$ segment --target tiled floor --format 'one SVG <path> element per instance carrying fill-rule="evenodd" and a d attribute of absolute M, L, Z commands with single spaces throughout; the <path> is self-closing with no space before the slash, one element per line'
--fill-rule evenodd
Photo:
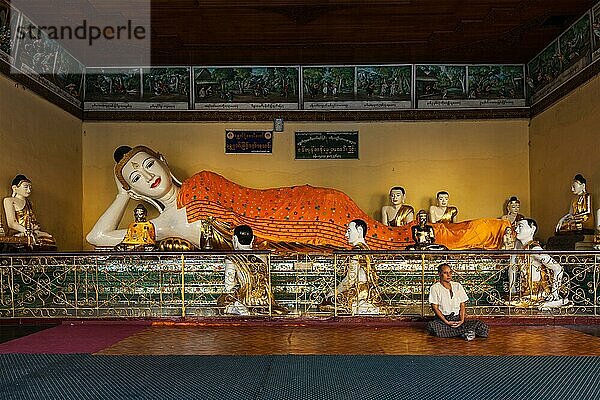
<path fill-rule="evenodd" d="M 246 355 L 269 354 L 377 354 L 400 355 L 600 355 L 600 338 L 572 329 L 556 326 L 492 326 L 490 337 L 469 342 L 459 339 L 442 339 L 429 336 L 420 326 L 382 327 L 297 326 L 151 326 L 95 354 L 116 355 L 122 354 L 135 355 Z"/>

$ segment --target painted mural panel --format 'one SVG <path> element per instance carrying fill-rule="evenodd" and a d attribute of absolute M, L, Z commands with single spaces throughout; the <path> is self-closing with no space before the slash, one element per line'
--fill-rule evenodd
<path fill-rule="evenodd" d="M 193 71 L 194 81 L 194 108 L 204 110 L 293 110 L 299 108 L 299 67 L 273 67 L 194 67 Z"/>
<path fill-rule="evenodd" d="M 524 71 L 523 65 L 477 65 L 473 66 L 468 66 L 468 100 L 463 101 L 463 105 L 470 107 L 484 108 L 507 107 L 521 107 L 525 106 Z"/>
<path fill-rule="evenodd" d="M 145 107 L 141 102 L 141 68 L 87 68 L 86 73 L 84 109 L 88 111 L 111 110 L 115 111 L 137 109 L 136 107 Z"/>
<path fill-rule="evenodd" d="M 558 40 L 555 40 L 540 53 L 529 62 L 527 66 L 528 73 L 527 78 L 527 85 L 532 105 L 551 91 L 551 83 L 555 81 L 562 71 L 561 64 L 561 56 L 559 52 Z"/>
<path fill-rule="evenodd" d="M 459 108 L 463 107 L 463 101 L 467 99 L 467 74 L 465 65 L 416 65 L 416 90 L 417 108 Z"/>
<path fill-rule="evenodd" d="M 39 75 L 50 75 L 53 73 L 54 65 L 59 48 L 59 46 L 57 42 L 49 38 L 45 32 L 36 28 L 31 29 L 36 25 L 28 18 L 24 15 L 21 20 L 19 31 L 24 32 L 30 32 L 30 34 L 17 35 L 18 45 L 16 55 L 15 66 L 25 73 Z"/>
<path fill-rule="evenodd" d="M 392 65 L 382 65 L 378 66 L 360 66 L 356 67 L 356 80 L 357 90 L 356 94 L 357 108 L 369 110 L 381 110 L 407 108 L 412 108 L 412 102 L 411 90 L 412 82 L 412 65 L 406 65 L 396 66 Z"/>
<path fill-rule="evenodd" d="M 591 37 L 591 13 L 588 12 L 572 25 L 556 40 L 547 47 L 528 64 L 528 74 L 527 83 L 531 104 L 534 104 L 580 72 L 590 63 L 592 50 Z"/>
<path fill-rule="evenodd" d="M 190 67 L 157 67 L 155 68 L 146 68 L 142 69 L 142 79 L 143 83 L 142 92 L 142 101 L 146 106 L 141 108 L 151 110 L 164 110 L 189 109 L 190 89 Z"/>
<path fill-rule="evenodd" d="M 11 64 L 14 62 L 13 52 L 15 44 L 15 37 L 19 16 L 19 12 L 3 0 L 0 0 L 0 60 L 3 60 Z"/>
<path fill-rule="evenodd" d="M 81 108 L 82 83 L 84 72 L 84 66 L 54 40 L 50 39 L 44 31 L 40 29 L 26 16 L 22 15 L 17 32 L 15 36 L 14 50 L 13 73 L 23 73 L 58 96 L 76 106 Z"/>
<path fill-rule="evenodd" d="M 82 102 L 83 92 L 83 78 L 85 71 L 85 66 L 81 63 L 67 51 L 60 47 L 57 53 L 56 61 L 52 77 L 52 82 L 56 89 L 68 96 L 80 107 Z"/>
<path fill-rule="evenodd" d="M 559 42 L 562 66 L 562 72 L 565 76 L 562 78 L 565 80 L 569 79 L 580 71 L 589 64 L 591 52 L 590 19 L 590 14 L 588 12 L 568 29 L 559 37 Z"/>
<path fill-rule="evenodd" d="M 592 22 L 592 55 L 593 61 L 600 57 L 600 2 L 594 6 L 591 12 Z"/>
<path fill-rule="evenodd" d="M 346 110 L 355 108 L 355 68 L 347 66 L 316 66 L 314 67 L 302 67 L 303 97 L 303 108 L 306 110 Z"/>

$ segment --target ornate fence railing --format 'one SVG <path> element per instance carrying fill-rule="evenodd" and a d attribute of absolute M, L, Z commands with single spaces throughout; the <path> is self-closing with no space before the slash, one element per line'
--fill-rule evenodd
<path fill-rule="evenodd" d="M 265 259 L 268 267 L 270 289 L 276 302 L 288 310 L 286 317 L 320 317 L 364 314 L 394 316 L 432 316 L 428 300 L 429 287 L 437 280 L 437 266 L 444 261 L 454 269 L 453 279 L 463 284 L 470 298 L 466 308 L 469 314 L 484 316 L 597 316 L 600 310 L 599 283 L 600 251 L 530 251 L 364 252 L 342 251 L 331 254 L 294 254 L 282 255 L 266 252 L 207 252 L 181 253 L 122 253 L 112 252 L 0 254 L 0 318 L 47 318 L 204 317 L 227 316 L 218 300 L 224 292 L 224 268 L 226 258 L 234 254 L 257 255 Z M 344 309 L 338 304 L 326 309 L 321 306 L 328 293 L 336 294 L 352 262 L 367 256 L 377 273 L 377 287 L 382 307 L 377 311 L 365 312 L 358 307 Z M 534 262 L 541 254 L 548 255 L 560 264 L 562 278 L 557 290 L 562 302 L 549 307 L 545 297 L 552 294 L 552 273 Z M 260 315 L 271 315 L 273 310 L 269 307 Z"/>

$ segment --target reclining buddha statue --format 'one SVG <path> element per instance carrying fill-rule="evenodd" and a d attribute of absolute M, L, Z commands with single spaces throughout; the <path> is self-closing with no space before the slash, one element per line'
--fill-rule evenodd
<path fill-rule="evenodd" d="M 114 200 L 100 217 L 87 236 L 88 242 L 95 246 L 113 247 L 122 241 L 127 232 L 117 227 L 130 199 L 147 201 L 158 209 L 160 214 L 151 221 L 155 227 L 157 242 L 175 238 L 189 243 L 191 247 L 200 248 L 207 221 L 211 221 L 213 248 L 231 248 L 232 227 L 248 224 L 254 232 L 256 248 L 284 251 L 323 251 L 348 248 L 345 238 L 346 226 L 350 220 L 357 218 L 365 220 L 370 228 L 366 241 L 372 250 L 402 250 L 412 242 L 410 225 L 399 227 L 386 226 L 370 217 L 355 204 L 350 197 L 338 190 L 307 185 L 266 189 L 254 189 L 240 186 L 213 172 L 203 171 L 192 176 L 182 183 L 174 177 L 162 155 L 145 146 L 121 146 L 114 153 L 115 162 L 114 171 L 118 192 Z M 446 246 L 451 249 L 465 249 L 472 248 L 497 249 L 502 242 L 502 236 L 507 222 L 496 219 L 490 219 L 478 226 L 478 230 L 466 229 L 458 224 L 456 233 L 446 232 Z"/>

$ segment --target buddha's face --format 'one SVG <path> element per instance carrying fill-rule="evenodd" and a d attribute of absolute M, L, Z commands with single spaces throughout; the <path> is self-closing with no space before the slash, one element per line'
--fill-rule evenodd
<path fill-rule="evenodd" d="M 26 181 L 22 181 L 19 185 L 13 185 L 13 190 L 18 197 L 22 197 L 24 198 L 28 197 L 31 193 L 31 190 L 32 186 L 30 182 Z"/>
<path fill-rule="evenodd" d="M 585 193 L 585 184 L 575 180 L 572 182 L 571 189 L 572 193 L 576 195 L 580 195 L 584 193 Z"/>
<path fill-rule="evenodd" d="M 443 207 L 447 207 L 449 203 L 449 195 L 447 194 L 441 194 L 437 196 L 438 206 Z"/>
<path fill-rule="evenodd" d="M 507 209 L 509 213 L 510 214 L 517 214 L 520 210 L 520 203 L 515 201 L 508 202 Z"/>
<path fill-rule="evenodd" d="M 146 210 L 145 210 L 141 208 L 136 208 L 134 211 L 134 217 L 136 222 L 145 222 L 146 220 L 147 214 Z"/>
<path fill-rule="evenodd" d="M 350 222 L 348 225 L 346 233 L 346 238 L 347 238 L 350 245 L 354 245 L 358 243 L 362 238 L 361 232 L 358 229 L 358 228 L 354 222 Z"/>
<path fill-rule="evenodd" d="M 420 225 L 425 225 L 427 222 L 427 214 L 425 213 L 418 213 L 418 221 Z"/>
<path fill-rule="evenodd" d="M 160 160 L 142 151 L 134 155 L 124 166 L 122 170 L 122 174 L 124 178 L 129 184 L 134 192 L 153 199 L 159 199 L 170 191 L 172 187 L 172 182 L 168 166 Z"/>
<path fill-rule="evenodd" d="M 389 196 L 391 204 L 394 205 L 399 205 L 405 202 L 405 194 L 400 190 L 396 189 L 391 191 Z"/>
<path fill-rule="evenodd" d="M 516 224 L 515 229 L 516 237 L 520 242 L 524 244 L 532 240 L 535 233 L 535 227 L 530 225 L 526 220 L 521 220 Z"/>

